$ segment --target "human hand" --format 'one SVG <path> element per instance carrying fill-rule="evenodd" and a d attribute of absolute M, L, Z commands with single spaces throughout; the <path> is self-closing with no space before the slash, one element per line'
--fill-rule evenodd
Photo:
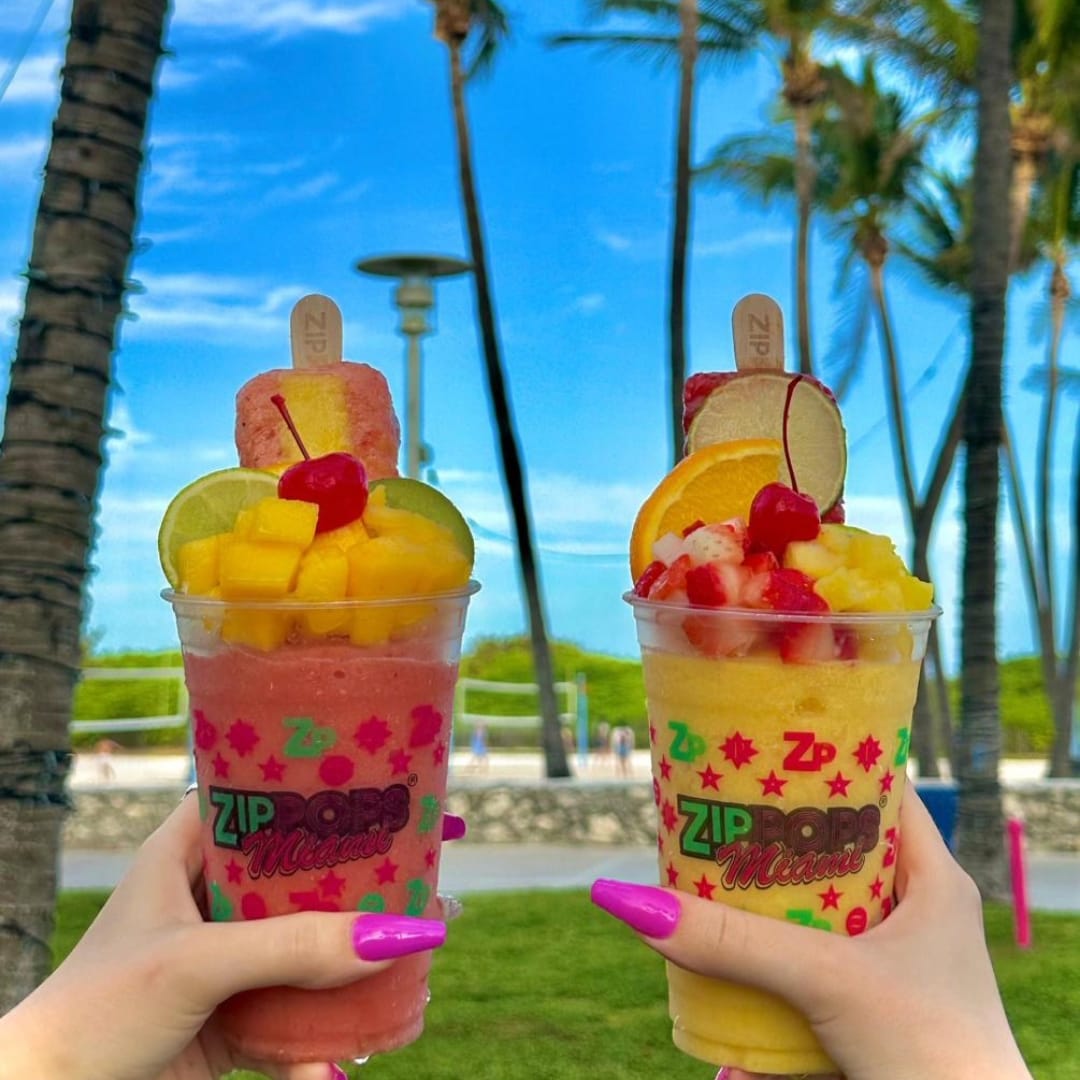
<path fill-rule="evenodd" d="M 309 912 L 249 922 L 206 923 L 195 899 L 202 873 L 197 800 L 187 798 L 145 843 L 132 866 L 69 957 L 33 994 L 0 1020 L 0 1080 L 43 1075 L 83 1080 L 212 1080 L 237 1067 L 255 1068 L 278 1080 L 339 1080 L 344 1074 L 331 1063 L 278 1065 L 240 1060 L 230 1051 L 213 1017 L 214 1006 L 239 991 L 280 984 L 312 989 L 342 986 L 385 969 L 396 957 L 441 946 L 447 929 L 443 921 L 396 916 Z M 462 819 L 447 817 L 443 836 L 463 835 Z"/>
<path fill-rule="evenodd" d="M 920 798 L 911 790 L 904 796 L 896 882 L 898 903 L 887 920 L 858 937 L 849 938 L 750 913 L 668 889 L 599 880 L 593 885 L 592 900 L 639 932 L 648 945 L 681 968 L 765 990 L 784 999 L 806 1016 L 823 1048 L 849 1080 L 961 1080 L 993 1076 L 998 1080 L 1031 1080 L 1007 1021 L 984 940 L 981 899 L 974 883 L 951 856 Z M 716 1080 L 765 1080 L 759 1075 L 732 1068 L 721 1071 Z"/>

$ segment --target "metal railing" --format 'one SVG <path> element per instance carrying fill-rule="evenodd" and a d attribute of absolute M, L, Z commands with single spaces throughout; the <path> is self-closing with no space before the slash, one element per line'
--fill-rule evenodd
<path fill-rule="evenodd" d="M 88 680 L 125 681 L 158 680 L 173 680 L 178 682 L 177 714 L 128 718 L 115 718 L 73 721 L 70 726 L 71 733 L 113 733 L 135 731 L 156 730 L 186 725 L 188 720 L 188 700 L 182 667 L 159 667 L 137 668 L 113 667 L 88 667 L 82 669 L 82 678 Z"/>

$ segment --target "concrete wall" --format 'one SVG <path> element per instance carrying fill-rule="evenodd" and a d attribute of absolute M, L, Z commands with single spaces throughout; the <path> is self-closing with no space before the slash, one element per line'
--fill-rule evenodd
<path fill-rule="evenodd" d="M 470 841 L 495 843 L 527 843 L 651 844 L 655 842 L 655 813 L 650 782 L 554 782 L 543 783 L 496 781 L 472 782 L 451 788 L 447 809 L 467 819 Z M 129 850 L 140 844 L 181 799 L 182 787 L 161 789 L 82 791 L 75 793 L 75 809 L 66 822 L 63 845 L 70 849 Z M 1080 780 L 1017 782 L 1006 787 L 1005 811 L 1025 818 L 1029 847 L 1042 851 L 1080 852 Z"/>

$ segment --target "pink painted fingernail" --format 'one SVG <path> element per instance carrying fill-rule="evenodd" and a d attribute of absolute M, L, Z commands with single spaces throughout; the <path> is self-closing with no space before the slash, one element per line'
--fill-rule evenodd
<path fill-rule="evenodd" d="M 442 841 L 451 841 L 463 838 L 466 834 L 467 830 L 465 819 L 459 816 L 450 814 L 444 814 L 443 818 L 442 835 Z"/>
<path fill-rule="evenodd" d="M 675 896 L 659 888 L 628 883 L 607 879 L 599 879 L 593 883 L 590 894 L 592 902 L 628 925 L 634 930 L 646 936 L 661 939 L 667 938 L 675 931 L 681 912 L 679 901 Z"/>
<path fill-rule="evenodd" d="M 332 1063 L 330 1065 L 330 1074 L 331 1080 L 348 1080 L 348 1077 L 344 1070 L 337 1065 Z"/>
<path fill-rule="evenodd" d="M 714 1080 L 727 1080 L 731 1074 L 730 1068 L 725 1066 L 718 1071 Z"/>
<path fill-rule="evenodd" d="M 444 944 L 446 937 L 446 924 L 440 921 L 395 915 L 368 914 L 359 917 L 354 923 L 352 936 L 354 951 L 361 960 L 376 961 L 394 958 L 439 947 Z"/>

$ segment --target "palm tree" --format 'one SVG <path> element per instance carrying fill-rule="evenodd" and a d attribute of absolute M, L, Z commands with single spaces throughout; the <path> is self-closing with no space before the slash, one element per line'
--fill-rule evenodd
<path fill-rule="evenodd" d="M 136 220 L 143 142 L 156 65 L 161 52 L 167 0 L 74 0 L 57 115 L 35 224 L 25 300 L 7 398 L 0 468 L 0 879 L 5 883 L 0 902 L 0 1011 L 9 1010 L 51 970 L 50 940 L 61 824 L 67 809 L 65 782 L 70 760 L 68 726 L 79 667 L 84 588 L 102 460 L 101 447 L 118 317 L 121 313 Z"/>
<path fill-rule="evenodd" d="M 1036 451 L 1036 477 L 1035 530 L 1030 528 L 1016 463 L 1009 471 L 1013 507 L 1033 612 L 1045 690 L 1053 718 L 1055 734 L 1049 761 L 1051 777 L 1070 776 L 1070 746 L 1080 652 L 1080 573 L 1074 573 L 1062 627 L 1063 644 L 1059 651 L 1057 639 L 1062 593 L 1054 572 L 1056 547 L 1053 524 L 1052 489 L 1053 455 L 1061 391 L 1069 383 L 1080 385 L 1078 374 L 1062 368 L 1060 357 L 1066 312 L 1073 291 L 1066 269 L 1080 234 L 1080 163 L 1071 144 L 1063 153 L 1054 154 L 1044 170 L 1038 198 L 1030 222 L 1050 268 L 1048 287 L 1049 328 L 1045 366 L 1029 373 L 1029 382 L 1043 383 L 1043 412 Z M 1080 513 L 1080 492 L 1074 494 L 1074 513 Z M 1080 434 L 1074 436 L 1075 455 L 1080 455 Z M 1080 545 L 1080 532 L 1073 536 L 1073 545 Z M 1080 561 L 1080 546 L 1076 549 L 1074 563 Z"/>
<path fill-rule="evenodd" d="M 535 553 L 525 478 L 503 367 L 487 261 L 486 246 L 472 159 L 471 140 L 465 97 L 466 77 L 490 65 L 499 41 L 509 32 L 505 13 L 491 0 L 430 0 L 435 6 L 435 36 L 446 45 L 449 56 L 451 97 L 455 125 L 461 193 L 474 277 L 477 312 L 490 399 L 495 419 L 504 483 L 512 512 L 520 572 L 526 595 L 531 643 L 542 722 L 541 735 L 548 777 L 568 777 L 569 771 L 562 735 L 537 559 Z M 468 61 L 462 56 L 469 38 L 473 40 Z"/>
<path fill-rule="evenodd" d="M 1012 80 L 1010 49 L 1014 0 L 983 0 L 975 87 L 978 98 L 978 132 L 974 174 L 971 297 L 971 359 L 965 394 L 964 530 L 960 737 L 957 753 L 959 796 L 957 854 L 985 895 L 998 897 L 1005 893 L 1002 797 L 998 774 L 1001 741 L 996 617 L 997 565 L 996 557 L 1000 451 L 1002 443 L 1002 385 L 1006 295 L 1009 272 L 1009 193 L 1011 168 L 1009 98 Z"/>
<path fill-rule="evenodd" d="M 924 495 L 919 493 L 912 456 L 910 432 L 896 339 L 886 297 L 885 268 L 891 245 L 889 237 L 898 218 L 909 209 L 926 179 L 926 146 L 939 117 L 937 109 L 912 117 L 910 105 L 899 94 L 881 90 L 873 63 L 866 63 L 857 81 L 835 67 L 824 70 L 830 88 L 822 116 L 815 124 L 813 152 L 819 172 L 817 198 L 850 244 L 844 271 L 854 257 L 861 259 L 869 274 L 869 295 L 878 322 L 896 472 L 913 544 L 912 571 L 929 581 L 929 546 L 934 522 L 960 439 L 959 409 L 954 409 L 933 459 Z M 913 749 L 923 776 L 939 776 L 940 730 L 950 727 L 938 633 L 934 627 L 928 646 L 928 665 L 939 687 L 935 701 L 940 715 L 937 728 L 924 669 L 913 723 Z M 868 321 L 856 313 L 856 322 L 862 326 Z"/>

